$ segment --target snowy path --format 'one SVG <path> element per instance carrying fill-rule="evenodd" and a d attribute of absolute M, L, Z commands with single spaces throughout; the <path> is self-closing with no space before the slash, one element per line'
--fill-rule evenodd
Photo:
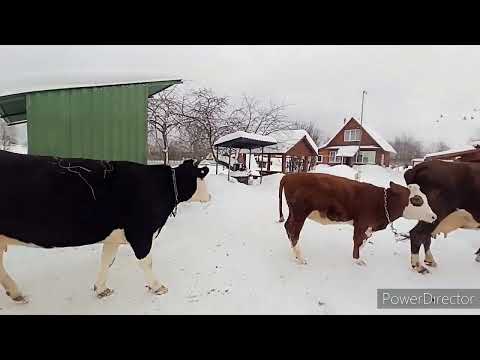
<path fill-rule="evenodd" d="M 362 252 L 369 266 L 361 267 L 351 264 L 352 228 L 348 226 L 323 226 L 307 221 L 299 240 L 309 265 L 303 266 L 295 264 L 282 223 L 278 224 L 278 185 L 281 175 L 265 176 L 263 184 L 250 186 L 227 182 L 224 175 L 215 176 L 213 170 L 207 179 L 213 198 L 209 204 L 181 204 L 177 217 L 169 219 L 159 238 L 154 241 L 154 269 L 160 281 L 169 286 L 169 294 L 161 296 L 153 296 L 144 289 L 143 275 L 129 247 L 122 247 L 110 271 L 108 285 L 116 291 L 113 295 L 102 300 L 96 299 L 91 289 L 99 266 L 101 248 L 97 245 L 81 248 L 46 250 L 11 246 L 6 255 L 6 267 L 31 300 L 27 305 L 14 305 L 4 293 L 0 294 L 0 314 L 312 314 L 359 314 L 416 313 L 408 310 L 376 310 L 376 288 L 479 288 L 480 264 L 473 261 L 473 253 L 480 245 L 480 238 L 475 231 L 456 231 L 448 239 L 438 238 L 432 242 L 432 250 L 440 265 L 428 276 L 420 276 L 409 270 L 409 242 L 395 244 L 390 230 L 378 231 L 371 239 L 375 244 L 367 244 Z M 401 173 L 367 166 L 362 169 L 362 180 L 385 186 L 392 179 L 397 182 L 403 182 Z M 480 314 L 480 310 L 424 310 L 420 313 L 475 313 Z M 353 176 L 352 168 L 338 167 L 320 171 L 336 172 L 344 176 Z M 401 219 L 394 224 L 402 231 L 406 231 L 415 223 Z"/>

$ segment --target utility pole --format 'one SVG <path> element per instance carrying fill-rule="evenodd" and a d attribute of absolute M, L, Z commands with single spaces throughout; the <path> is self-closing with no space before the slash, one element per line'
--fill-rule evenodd
<path fill-rule="evenodd" d="M 360 126 L 360 132 L 359 147 L 357 151 L 357 158 L 360 151 L 361 143 L 363 135 L 363 118 L 364 100 L 365 96 L 367 93 L 367 91 L 366 90 L 362 90 L 362 103 L 361 107 Z M 360 180 L 360 168 L 359 168 L 355 176 L 356 180 Z"/>

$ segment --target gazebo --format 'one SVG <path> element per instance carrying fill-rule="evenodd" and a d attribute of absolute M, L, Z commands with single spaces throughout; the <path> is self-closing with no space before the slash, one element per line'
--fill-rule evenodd
<path fill-rule="evenodd" d="M 276 144 L 278 142 L 273 137 L 249 133 L 242 131 L 238 131 L 219 138 L 214 144 L 216 151 L 216 174 L 218 174 L 219 147 L 228 148 L 228 155 L 229 159 L 228 170 L 228 180 L 230 180 L 231 149 L 249 149 L 249 170 L 251 170 L 251 161 L 252 149 L 256 149 L 261 148 L 263 153 L 264 147 Z M 260 175 L 260 182 L 262 182 L 263 176 L 261 168 Z M 263 164 L 261 164 L 262 168 Z"/>

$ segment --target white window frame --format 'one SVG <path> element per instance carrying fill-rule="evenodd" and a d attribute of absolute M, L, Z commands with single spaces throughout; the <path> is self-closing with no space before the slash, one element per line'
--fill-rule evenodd
<path fill-rule="evenodd" d="M 359 129 L 347 129 L 349 130 L 344 130 L 344 141 L 347 142 L 356 142 L 360 141 L 361 134 L 361 130 Z"/>
<path fill-rule="evenodd" d="M 318 155 L 317 161 L 321 163 L 323 163 L 323 155 Z"/>
<path fill-rule="evenodd" d="M 368 151 L 364 150 L 366 151 L 359 151 L 356 156 L 355 161 L 356 163 L 363 164 L 376 164 L 376 151 Z M 366 162 L 364 159 L 364 153 L 373 153 L 373 158 L 372 162 Z"/>
<path fill-rule="evenodd" d="M 337 156 L 338 150 L 331 150 L 333 151 L 329 151 L 329 155 L 328 162 L 331 163 L 341 163 L 341 157 Z M 332 155 L 333 153 L 333 157 Z"/>

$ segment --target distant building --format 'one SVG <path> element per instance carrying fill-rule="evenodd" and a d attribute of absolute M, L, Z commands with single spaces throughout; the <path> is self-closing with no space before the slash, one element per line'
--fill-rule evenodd
<path fill-rule="evenodd" d="M 361 127 L 358 121 L 353 117 L 348 121 L 344 120 L 344 124 L 336 134 L 320 148 L 318 154 L 318 163 L 333 165 L 339 164 L 354 165 L 371 164 L 375 164 L 383 166 L 390 166 L 391 155 L 396 153 L 395 149 L 377 132 L 365 124 Z"/>
<path fill-rule="evenodd" d="M 256 149 L 251 152 L 257 159 L 258 166 L 260 166 L 266 174 L 282 172 L 282 173 L 303 172 L 313 169 L 317 161 L 318 148 L 308 132 L 302 129 L 297 130 L 282 130 L 269 135 L 277 140 L 277 144 L 265 147 L 264 150 L 263 160 L 260 149 Z M 248 150 L 242 150 L 240 155 L 237 160 L 244 163 L 248 161 Z"/>

